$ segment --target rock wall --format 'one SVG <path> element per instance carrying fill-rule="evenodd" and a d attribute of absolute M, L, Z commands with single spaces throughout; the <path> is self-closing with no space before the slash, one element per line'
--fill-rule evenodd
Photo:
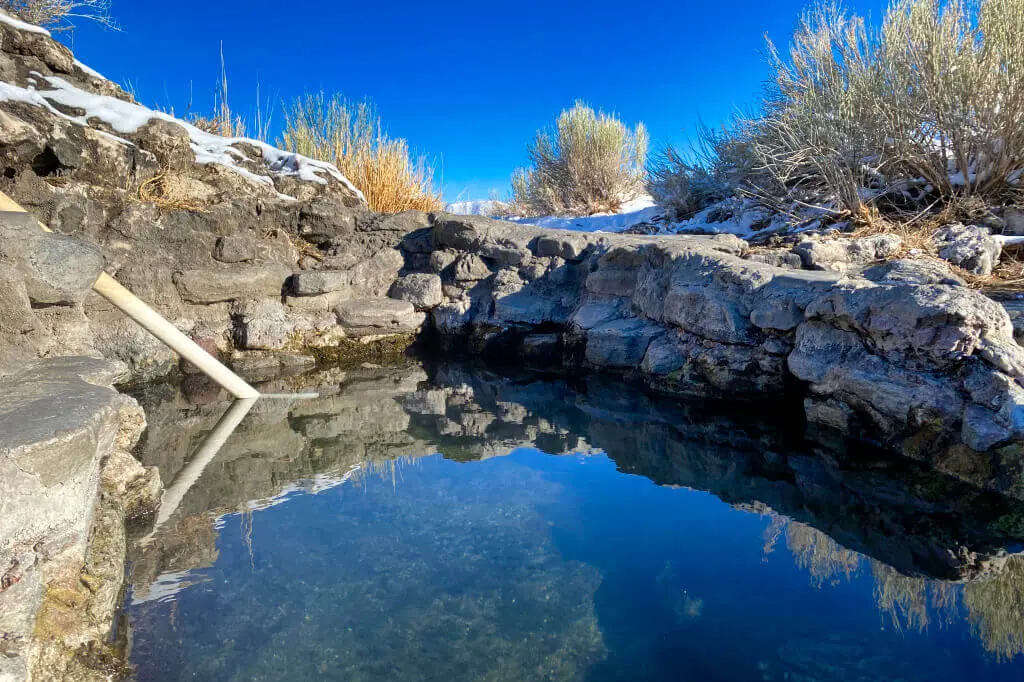
<path fill-rule="evenodd" d="M 163 488 L 155 468 L 145 469 L 130 453 L 145 427 L 145 418 L 137 402 L 111 389 L 111 383 L 126 377 L 125 366 L 103 360 L 67 357 L 35 362 L 0 381 L 0 631 L 0 680 L 45 679 L 108 680 L 104 665 L 108 634 L 120 597 L 125 561 L 125 520 L 154 511 Z"/>
<path fill-rule="evenodd" d="M 791 269 L 747 258 L 747 244 L 733 237 L 649 237 L 552 231 L 474 217 L 437 216 L 431 228 L 409 234 L 402 245 L 418 283 L 433 277 L 443 296 L 439 305 L 427 305 L 435 330 L 448 341 L 469 339 L 471 350 L 510 358 L 554 358 L 564 364 L 632 374 L 667 394 L 760 398 L 793 390 L 804 393 L 806 418 L 813 423 L 876 441 L 918 458 L 933 458 L 959 444 L 1019 461 L 1015 444 L 1024 434 L 1024 351 L 1014 340 L 1010 317 L 1001 305 L 957 282 L 950 272 L 932 262 L 894 261 L 855 274 Z M 404 290 L 410 274 L 395 287 Z"/>
<path fill-rule="evenodd" d="M 42 252 L 36 243 L 17 243 L 15 235 L 30 236 L 35 226 L 17 215 L 0 215 L 3 249 L 0 260 L 10 263 L 28 254 L 45 254 L 51 271 L 73 256 L 81 280 L 105 270 L 209 350 L 236 355 L 240 365 L 266 353 L 342 347 L 415 332 L 424 319 L 409 304 L 385 298 L 404 261 L 396 245 L 407 231 L 427 224 L 423 215 L 378 216 L 366 210 L 365 198 L 334 167 L 249 139 L 214 136 L 172 116 L 139 105 L 117 86 L 77 62 L 69 50 L 43 30 L 15 21 L 0 11 L 0 188 L 55 231 L 92 245 L 93 254 L 71 253 L 51 238 Z M 0 266 L 0 278 L 13 284 L 4 293 L 2 332 L 13 340 L 0 355 L 0 373 L 36 356 L 82 354 L 115 358 L 126 362 L 137 380 L 166 374 L 177 363 L 175 356 L 101 298 L 74 282 L 76 296 L 53 300 L 37 291 L 23 292 L 18 280 L 28 276 Z"/>

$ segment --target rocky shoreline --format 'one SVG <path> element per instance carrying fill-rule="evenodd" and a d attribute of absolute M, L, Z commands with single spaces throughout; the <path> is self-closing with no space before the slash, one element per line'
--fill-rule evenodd
<path fill-rule="evenodd" d="M 46 32 L 0 14 L 0 188 L 33 214 L 0 214 L 0 681 L 38 678 L 44 670 L 66 679 L 105 679 L 105 639 L 123 581 L 125 518 L 152 512 L 161 495 L 160 475 L 128 455 L 146 425 L 141 409 L 112 386 L 193 371 L 89 288 L 105 270 L 203 346 L 248 376 L 267 377 L 346 359 L 359 363 L 397 355 L 413 341 L 502 361 L 635 378 L 663 395 L 759 402 L 797 395 L 807 422 L 824 432 L 866 440 L 979 486 L 1024 500 L 1024 354 L 1005 306 L 968 287 L 947 265 L 931 260 L 884 260 L 897 252 L 886 237 L 838 244 L 814 238 L 785 251 L 755 248 L 735 237 L 591 234 L 543 229 L 476 217 L 415 213 L 377 215 L 368 210 L 361 194 L 332 167 L 249 140 L 220 138 L 134 103 L 128 93 L 84 67 Z M 963 267 L 991 267 L 993 253 L 986 242 L 978 255 L 953 253 Z M 41 233 L 36 218 L 56 231 Z"/>

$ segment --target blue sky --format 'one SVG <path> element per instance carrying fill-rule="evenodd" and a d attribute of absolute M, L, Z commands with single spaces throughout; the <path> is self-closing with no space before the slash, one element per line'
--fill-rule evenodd
<path fill-rule="evenodd" d="M 257 87 L 280 125 L 281 102 L 308 91 L 338 91 L 355 100 L 369 95 L 377 104 L 390 134 L 407 138 L 414 149 L 434 159 L 447 200 L 485 198 L 492 187 L 504 195 L 512 169 L 525 163 L 525 147 L 538 128 L 549 125 L 560 110 L 578 99 L 619 114 L 626 122 L 644 121 L 655 144 L 684 142 L 700 118 L 711 124 L 726 119 L 733 110 L 755 102 L 767 72 L 763 59 L 763 34 L 786 43 L 806 0 L 748 0 L 631 2 L 599 0 L 584 2 L 537 1 L 457 3 L 389 1 L 294 0 L 286 4 L 269 0 L 177 0 L 171 5 L 143 0 L 114 0 L 113 11 L 124 31 L 110 33 L 82 23 L 71 38 L 77 57 L 118 83 L 129 83 L 142 103 L 185 112 L 191 99 L 194 112 L 211 110 L 219 72 L 219 48 L 223 40 L 232 108 L 247 116 L 255 107 Z M 848 7 L 879 17 L 886 0 L 848 0 Z"/>

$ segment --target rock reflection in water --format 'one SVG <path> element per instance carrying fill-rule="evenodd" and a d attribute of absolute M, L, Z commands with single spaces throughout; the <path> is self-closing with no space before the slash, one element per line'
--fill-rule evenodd
<path fill-rule="evenodd" d="M 772 646 L 718 657 L 693 643 L 704 638 L 717 655 L 738 644 L 712 636 L 723 627 L 721 584 L 694 589 L 694 559 L 664 559 L 646 578 L 621 567 L 644 561 L 639 550 L 614 560 L 615 549 L 588 545 L 586 539 L 604 531 L 570 471 L 573 461 L 599 463 L 607 455 L 619 473 L 605 473 L 585 485 L 622 485 L 609 500 L 637 494 L 638 509 L 648 496 L 636 484 L 703 489 L 746 514 L 708 512 L 706 523 L 761 528 L 742 537 L 753 541 L 764 563 L 776 562 L 783 543 L 805 582 L 823 595 L 871 580 L 871 598 L 887 628 L 911 637 L 911 632 L 933 637 L 946 629 L 965 628 L 1002 668 L 1017 673 L 1024 652 L 1024 559 L 1018 556 L 1024 506 L 953 479 L 867 452 L 836 453 L 801 441 L 801 425 L 762 416 L 745 419 L 680 403 L 665 403 L 600 378 L 573 385 L 560 379 L 505 375 L 449 364 L 426 372 L 418 366 L 337 370 L 276 385 L 266 390 L 319 389 L 318 401 L 267 401 L 256 406 L 145 548 L 136 547 L 131 563 L 130 634 L 140 679 L 666 679 L 685 666 L 723 679 L 874 679 L 880 669 L 897 678 L 892 658 L 907 655 L 907 679 L 930 679 L 928 670 L 913 668 L 911 656 L 848 635 L 802 636 L 797 625 L 780 616 Z M 226 402 L 192 403 L 171 385 L 149 387 L 141 396 L 151 424 L 141 454 L 170 484 L 226 409 Z M 696 648 L 685 663 L 677 655 L 642 648 L 643 639 L 686 636 Z M 651 612 L 644 622 L 629 620 L 651 592 L 664 622 Z M 531 447 L 552 454 L 577 454 L 557 462 L 518 454 Z M 678 527 L 680 544 L 707 531 Z M 636 595 L 617 596 L 623 580 L 636 582 Z M 486 470 L 449 463 L 491 460 Z"/>

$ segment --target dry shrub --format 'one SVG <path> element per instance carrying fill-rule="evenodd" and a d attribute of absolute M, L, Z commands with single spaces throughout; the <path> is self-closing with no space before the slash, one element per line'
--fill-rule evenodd
<path fill-rule="evenodd" d="M 116 28 L 116 24 L 110 14 L 110 0 L 0 0 L 0 9 L 24 21 L 59 31 L 73 29 L 75 20 L 85 19 L 99 23 L 109 28 Z"/>
<path fill-rule="evenodd" d="M 193 126 L 207 133 L 229 137 L 246 137 L 246 126 L 244 120 L 239 116 L 231 114 L 229 109 L 227 116 L 221 114 L 210 116 L 195 114 L 190 115 L 188 119 Z"/>
<path fill-rule="evenodd" d="M 151 203 L 163 210 L 181 210 L 197 212 L 205 212 L 203 204 L 188 190 L 189 184 L 173 174 L 161 173 L 141 183 L 137 193 L 137 200 L 144 203 Z"/>
<path fill-rule="evenodd" d="M 637 198 L 643 191 L 644 168 L 648 143 L 646 130 L 642 123 L 630 130 L 615 115 L 595 111 L 580 101 L 571 108 L 563 111 L 558 118 L 554 130 L 539 131 L 528 149 L 531 167 L 517 170 L 513 177 L 513 208 L 516 213 L 526 216 L 553 215 L 589 215 L 618 210 L 624 202 Z"/>
<path fill-rule="evenodd" d="M 835 207 L 860 217 L 869 202 L 917 211 L 922 204 L 959 196 L 977 196 L 1000 201 L 1016 195 L 1024 158 L 1024 30 L 1024 0 L 981 0 L 969 4 L 959 0 L 899 0 L 891 6 L 881 26 L 873 29 L 862 18 L 845 13 L 834 3 L 819 4 L 804 15 L 786 57 L 769 42 L 770 59 L 774 74 L 762 117 L 751 121 L 753 149 L 763 172 L 787 190 L 797 189 L 832 198 Z"/>
<path fill-rule="evenodd" d="M 413 160 L 406 140 L 389 137 L 383 129 L 380 118 L 370 101 L 353 103 L 337 95 L 328 98 L 321 93 L 303 97 L 292 103 L 285 115 L 285 130 L 278 144 L 291 151 L 317 159 L 333 163 L 365 196 L 370 208 L 375 211 L 391 213 L 409 210 L 440 211 L 444 206 L 440 192 L 435 189 L 433 182 L 433 169 L 423 156 Z"/>

